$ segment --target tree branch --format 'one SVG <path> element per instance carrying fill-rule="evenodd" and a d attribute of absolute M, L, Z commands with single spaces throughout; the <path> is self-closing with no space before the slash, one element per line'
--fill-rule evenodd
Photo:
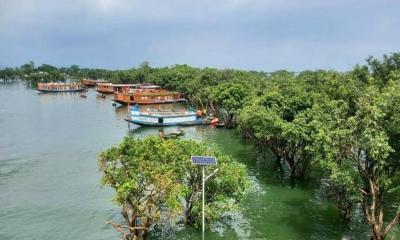
<path fill-rule="evenodd" d="M 390 230 L 396 226 L 400 221 L 400 212 L 398 213 L 397 213 L 393 220 L 389 223 L 385 229 L 385 230 L 383 234 L 383 238 L 384 237 L 388 234 Z"/>
<path fill-rule="evenodd" d="M 119 231 L 122 232 L 120 231 L 121 229 L 123 233 L 123 229 L 138 230 L 142 229 L 143 230 L 148 230 L 148 228 L 146 227 L 133 227 L 120 225 L 111 221 L 110 219 L 108 222 L 107 220 L 107 224 L 110 224 Z"/>

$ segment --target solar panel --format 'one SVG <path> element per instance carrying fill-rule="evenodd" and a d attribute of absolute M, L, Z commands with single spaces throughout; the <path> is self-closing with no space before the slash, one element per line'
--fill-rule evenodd
<path fill-rule="evenodd" d="M 217 163 L 217 159 L 213 156 L 191 156 L 192 163 L 198 165 L 216 165 Z"/>

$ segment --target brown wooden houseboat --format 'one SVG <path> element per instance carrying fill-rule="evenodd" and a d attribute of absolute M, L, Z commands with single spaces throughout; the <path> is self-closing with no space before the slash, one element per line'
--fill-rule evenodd
<path fill-rule="evenodd" d="M 101 80 L 87 79 L 83 79 L 82 81 L 82 85 L 83 84 L 87 87 L 95 87 L 97 84 L 102 83 L 107 83 L 109 82 L 105 80 Z"/>
<path fill-rule="evenodd" d="M 50 83 L 38 83 L 38 87 L 37 90 L 41 92 L 80 92 L 86 90 L 84 86 L 82 84 L 78 83 L 60 83 L 52 82 Z"/>
<path fill-rule="evenodd" d="M 131 88 L 134 88 L 138 86 L 138 84 L 121 84 L 103 83 L 100 83 L 96 84 L 96 91 L 103 94 L 111 94 L 115 92 L 116 91 L 127 91 Z"/>
<path fill-rule="evenodd" d="M 182 98 L 180 93 L 176 92 L 173 92 L 161 89 L 157 89 L 154 85 L 149 86 L 140 86 L 135 89 L 130 89 L 123 91 L 117 91 L 114 93 L 114 97 L 113 101 L 117 102 L 124 105 L 131 104 L 155 104 L 172 103 L 182 101 L 186 101 L 186 99 Z"/>

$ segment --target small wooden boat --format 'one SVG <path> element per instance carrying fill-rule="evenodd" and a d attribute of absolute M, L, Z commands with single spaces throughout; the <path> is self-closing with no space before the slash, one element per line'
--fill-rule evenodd
<path fill-rule="evenodd" d="M 53 82 L 49 83 L 38 83 L 38 87 L 37 90 L 44 93 L 48 93 L 67 92 L 81 92 L 87 90 L 81 84 L 77 83 L 60 83 Z"/>
<path fill-rule="evenodd" d="M 204 124 L 207 125 L 217 125 L 219 123 L 219 119 L 215 117 L 208 117 L 204 120 Z"/>
<path fill-rule="evenodd" d="M 178 129 L 177 132 L 170 133 L 168 134 L 164 134 L 164 132 L 162 131 L 159 132 L 160 137 L 164 138 L 165 139 L 175 139 L 179 137 L 184 135 L 185 133 L 186 132 L 182 129 Z"/>
<path fill-rule="evenodd" d="M 128 116 L 125 120 L 131 123 L 142 126 L 182 126 L 199 125 L 203 124 L 203 117 L 198 116 L 196 112 L 191 110 L 178 112 L 163 112 L 157 111 L 145 112 L 141 112 L 138 104 L 129 108 Z"/>
<path fill-rule="evenodd" d="M 82 98 L 86 98 L 87 96 L 85 94 L 81 93 L 80 96 Z"/>

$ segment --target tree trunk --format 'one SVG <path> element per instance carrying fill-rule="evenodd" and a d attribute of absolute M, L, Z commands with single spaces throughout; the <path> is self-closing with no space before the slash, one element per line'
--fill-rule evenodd
<path fill-rule="evenodd" d="M 192 204 L 190 199 L 189 202 L 186 203 L 186 207 L 184 211 L 184 224 L 187 225 L 191 222 L 190 215 L 192 207 Z"/>
<path fill-rule="evenodd" d="M 350 219 L 353 206 L 353 203 L 345 196 L 349 193 L 345 192 L 347 191 L 343 189 L 342 190 L 338 190 L 337 197 L 336 196 L 337 202 L 337 207 L 339 211 L 341 218 L 345 220 L 345 221 L 349 221 Z"/>
<path fill-rule="evenodd" d="M 373 177 L 369 177 L 369 183 L 370 187 L 369 188 L 371 197 L 370 204 L 364 204 L 364 208 L 369 222 L 372 228 L 372 233 L 371 240 L 384 240 L 388 232 L 393 228 L 396 223 L 396 218 L 390 223 L 384 231 L 383 212 L 383 195 L 380 190 L 376 183 L 375 179 Z M 363 201 L 366 203 L 367 201 Z"/>

